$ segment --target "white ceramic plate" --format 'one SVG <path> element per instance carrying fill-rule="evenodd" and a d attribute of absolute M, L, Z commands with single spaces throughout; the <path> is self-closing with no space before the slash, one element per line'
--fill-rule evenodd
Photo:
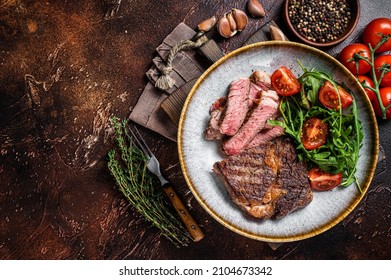
<path fill-rule="evenodd" d="M 196 198 L 206 211 L 222 224 L 232 230 L 247 237 L 270 242 L 288 242 L 308 238 L 321 233 L 334 226 L 350 213 L 358 204 L 370 185 L 376 166 L 378 154 L 378 131 L 375 116 L 371 105 L 362 88 L 353 75 L 334 58 L 317 49 L 293 42 L 263 42 L 240 48 L 221 59 L 211 66 L 200 78 L 194 86 L 187 99 L 181 115 L 178 133 L 178 145 L 181 167 L 188 185 Z M 212 103 L 218 98 L 226 95 L 230 82 L 241 77 L 247 77 L 256 69 L 263 70 L 270 74 L 279 67 L 284 65 L 289 68 L 298 76 L 303 73 L 297 62 L 298 58 L 307 69 L 314 68 L 332 74 L 335 80 L 343 82 L 354 92 L 358 107 L 359 117 L 363 124 L 365 136 L 356 174 L 364 193 L 360 193 L 355 185 L 344 188 L 337 188 L 331 191 L 323 192 L 314 192 L 314 200 L 306 207 L 296 211 L 279 220 L 270 220 L 262 221 L 250 217 L 232 203 L 222 183 L 212 172 L 212 167 L 215 162 L 220 160 L 224 157 L 219 151 L 219 141 L 204 141 L 203 134 L 209 120 L 209 109 Z"/>

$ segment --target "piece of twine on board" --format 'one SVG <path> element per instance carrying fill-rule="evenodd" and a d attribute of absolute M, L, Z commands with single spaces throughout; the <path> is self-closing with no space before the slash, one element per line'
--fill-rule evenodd
<path fill-rule="evenodd" d="M 182 41 L 173 46 L 170 50 L 167 59 L 166 64 L 160 69 L 161 75 L 156 82 L 154 86 L 162 90 L 166 90 L 169 89 L 175 85 L 175 80 L 169 76 L 173 69 L 172 63 L 177 53 L 183 50 L 199 48 L 208 41 L 208 37 L 204 35 L 204 32 L 199 32 L 191 39 Z"/>

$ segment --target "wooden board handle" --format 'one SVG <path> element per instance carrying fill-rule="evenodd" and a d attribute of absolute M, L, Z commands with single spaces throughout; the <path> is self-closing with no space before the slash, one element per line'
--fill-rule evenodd
<path fill-rule="evenodd" d="M 204 234 L 187 209 L 182 202 L 178 196 L 170 183 L 168 183 L 163 186 L 164 191 L 174 207 L 184 224 L 194 241 L 197 242 L 201 240 L 204 236 Z"/>

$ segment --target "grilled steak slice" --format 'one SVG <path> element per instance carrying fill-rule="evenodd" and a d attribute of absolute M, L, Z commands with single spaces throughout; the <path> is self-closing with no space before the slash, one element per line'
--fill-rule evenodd
<path fill-rule="evenodd" d="M 223 110 L 226 103 L 226 97 L 221 97 L 213 103 L 210 109 L 210 118 L 208 126 L 204 133 L 204 136 L 205 140 L 210 140 L 221 139 L 223 136 L 220 131 L 220 126 L 219 126 Z"/>
<path fill-rule="evenodd" d="M 250 84 L 249 93 L 248 92 L 250 106 L 252 106 L 256 104 L 259 100 L 261 98 L 261 94 L 263 89 L 258 85 L 254 83 L 251 82 Z"/>
<path fill-rule="evenodd" d="M 249 98 L 249 102 L 253 105 L 256 103 L 259 98 L 261 98 L 261 92 L 263 91 L 267 91 L 270 89 L 271 83 L 270 77 L 267 73 L 262 71 L 256 70 L 251 74 L 250 78 L 251 84 L 250 82 Z"/>
<path fill-rule="evenodd" d="M 232 201 L 248 214 L 254 217 L 262 219 L 281 218 L 298 209 L 307 206 L 312 200 L 312 193 L 307 175 L 307 170 L 305 166 L 302 162 L 298 161 L 296 151 L 289 139 L 283 139 L 279 138 L 272 142 L 244 151 L 240 154 L 234 155 L 214 164 L 213 170 L 223 183 Z"/>
<path fill-rule="evenodd" d="M 259 86 L 262 90 L 267 91 L 271 86 L 271 79 L 269 75 L 265 72 L 257 70 L 251 74 L 250 79 L 251 82 Z"/>
<path fill-rule="evenodd" d="M 224 114 L 222 121 L 220 125 L 220 133 L 230 136 L 234 135 L 239 129 L 241 126 L 251 105 L 248 99 L 248 95 L 250 84 L 250 78 L 244 78 L 231 82 L 226 106 Z"/>
<path fill-rule="evenodd" d="M 266 129 L 266 128 L 259 132 L 250 142 L 245 148 L 248 149 L 256 147 L 260 145 L 265 144 L 270 141 L 284 134 L 284 129 L 280 126 L 273 126 L 270 128 Z"/>
<path fill-rule="evenodd" d="M 273 91 L 263 91 L 261 99 L 257 106 L 251 111 L 250 115 L 246 121 L 236 134 L 229 139 L 223 143 L 223 149 L 226 154 L 229 155 L 240 153 L 247 145 L 265 126 L 268 119 L 272 119 L 276 114 L 278 107 L 278 98 L 277 94 Z"/>

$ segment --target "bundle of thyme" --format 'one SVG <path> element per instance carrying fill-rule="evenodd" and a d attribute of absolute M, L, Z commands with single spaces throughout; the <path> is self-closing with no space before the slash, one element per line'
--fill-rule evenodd
<path fill-rule="evenodd" d="M 114 128 L 117 146 L 120 156 L 117 156 L 116 149 L 109 151 L 108 156 L 108 167 L 115 180 L 118 187 L 137 212 L 159 229 L 164 236 L 178 247 L 187 245 L 190 240 L 188 233 L 181 223 L 176 217 L 171 206 L 168 202 L 160 185 L 154 175 L 148 171 L 146 158 L 142 151 L 135 145 L 127 129 L 127 120 L 120 121 L 117 117 L 111 119 Z"/>

